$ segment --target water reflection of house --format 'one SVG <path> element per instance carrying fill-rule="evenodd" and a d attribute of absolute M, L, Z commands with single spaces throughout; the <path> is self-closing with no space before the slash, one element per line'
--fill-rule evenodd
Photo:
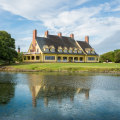
<path fill-rule="evenodd" d="M 37 101 L 37 99 L 42 99 L 43 97 L 45 106 L 48 106 L 49 101 L 52 100 L 57 100 L 59 104 L 60 103 L 62 102 L 62 99 L 67 98 L 71 99 L 70 100 L 70 101 L 74 101 L 74 95 L 76 94 L 83 93 L 85 94 L 85 98 L 88 99 L 89 97 L 89 89 L 81 88 L 76 88 L 68 86 L 62 85 L 58 85 L 56 84 L 55 86 L 55 84 L 51 86 L 43 84 L 39 84 L 31 86 L 30 85 L 30 89 L 32 93 L 32 99 L 33 105 L 35 108 Z"/>
<path fill-rule="evenodd" d="M 60 103 L 62 102 L 62 99 L 66 98 L 70 98 L 71 101 L 74 101 L 74 95 L 76 94 L 83 93 L 85 94 L 85 98 L 88 99 L 89 97 L 89 89 L 79 88 L 75 89 L 77 88 L 64 87 L 66 86 L 61 87 L 60 85 L 60 87 L 56 86 L 58 87 L 54 86 L 48 86 L 50 87 L 42 86 L 43 87 L 39 86 L 41 87 L 36 86 L 32 86 L 31 89 L 32 94 L 32 98 L 33 106 L 36 106 L 36 99 L 38 99 L 43 98 L 44 100 L 44 102 L 45 106 L 49 106 L 48 105 L 49 100 L 57 99 L 59 104 Z"/>

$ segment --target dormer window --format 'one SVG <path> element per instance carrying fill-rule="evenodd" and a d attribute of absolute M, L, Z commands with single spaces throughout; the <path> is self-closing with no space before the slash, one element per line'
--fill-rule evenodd
<path fill-rule="evenodd" d="M 72 50 L 70 48 L 69 53 L 72 53 Z"/>
<path fill-rule="evenodd" d="M 67 47 L 64 47 L 64 53 L 67 53 Z"/>
<path fill-rule="evenodd" d="M 74 52 L 71 50 L 74 50 L 70 47 L 69 49 L 69 53 L 70 53 Z"/>
<path fill-rule="evenodd" d="M 49 49 L 47 48 L 44 49 L 45 52 L 49 52 Z"/>
<path fill-rule="evenodd" d="M 89 49 L 87 52 L 89 55 L 91 53 Z"/>
<path fill-rule="evenodd" d="M 61 53 L 62 53 L 62 49 L 57 50 Z"/>
<path fill-rule="evenodd" d="M 67 49 L 66 50 L 65 48 L 64 53 L 67 53 Z"/>
<path fill-rule="evenodd" d="M 77 48 L 74 48 L 74 53 L 77 53 Z"/>
<path fill-rule="evenodd" d="M 45 45 L 44 47 L 43 45 L 43 49 L 45 52 L 49 52 L 49 49 L 47 45 Z"/>
<path fill-rule="evenodd" d="M 77 53 L 77 50 L 74 50 L 74 53 Z"/>
<path fill-rule="evenodd" d="M 92 54 L 96 53 L 94 52 L 96 51 L 91 51 Z"/>
<path fill-rule="evenodd" d="M 74 50 L 74 53 L 77 53 L 77 50 Z"/>
<path fill-rule="evenodd" d="M 59 47 L 58 48 L 58 52 L 62 53 L 63 51 L 61 46 Z"/>
<path fill-rule="evenodd" d="M 82 53 L 82 50 L 78 50 L 78 53 Z"/>
<path fill-rule="evenodd" d="M 49 47 L 51 52 L 55 52 L 55 50 L 54 46 L 51 46 Z"/>
<path fill-rule="evenodd" d="M 55 48 L 51 48 L 50 50 L 51 52 L 55 52 Z"/>

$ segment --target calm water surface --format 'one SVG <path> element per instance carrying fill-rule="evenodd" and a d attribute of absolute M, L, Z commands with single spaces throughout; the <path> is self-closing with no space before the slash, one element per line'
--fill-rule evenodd
<path fill-rule="evenodd" d="M 23 73 L 13 73 L 1 72 L 0 75 L 0 120 L 120 120 L 120 76 L 118 75 L 107 74 L 79 73 Z"/>

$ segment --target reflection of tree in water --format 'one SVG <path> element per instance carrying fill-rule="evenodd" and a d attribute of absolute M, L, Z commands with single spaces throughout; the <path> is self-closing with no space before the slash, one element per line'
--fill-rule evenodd
<path fill-rule="evenodd" d="M 10 99 L 14 97 L 15 85 L 16 84 L 12 83 L 13 77 L 13 75 L 6 73 L 2 74 L 0 74 L 0 105 L 9 103 Z"/>
<path fill-rule="evenodd" d="M 14 97 L 14 84 L 12 84 L 6 83 L 8 84 L 4 83 L 6 84 L 2 83 L 4 84 L 0 84 L 0 104 L 7 104 L 10 100 L 10 99 Z"/>
<path fill-rule="evenodd" d="M 55 75 L 39 74 L 31 74 L 33 75 L 29 75 L 29 85 L 32 94 L 33 106 L 36 106 L 37 100 L 38 99 L 43 99 L 44 101 L 45 106 L 48 106 L 49 101 L 53 100 L 57 100 L 59 104 L 60 103 L 61 103 L 63 99 L 70 99 L 70 101 L 74 101 L 74 98 L 75 94 L 79 94 L 83 93 L 84 94 L 86 99 L 89 99 L 89 93 L 90 85 L 86 85 L 87 78 L 85 82 L 83 79 L 81 81 L 79 76 L 67 76 Z"/>

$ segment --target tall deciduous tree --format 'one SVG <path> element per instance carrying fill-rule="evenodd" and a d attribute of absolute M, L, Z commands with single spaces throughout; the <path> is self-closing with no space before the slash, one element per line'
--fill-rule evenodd
<path fill-rule="evenodd" d="M 100 61 L 103 62 L 107 62 L 105 61 L 112 62 L 120 63 L 120 49 L 119 49 L 109 52 L 106 53 L 101 55 L 100 57 Z"/>
<path fill-rule="evenodd" d="M 15 39 L 11 38 L 11 35 L 9 34 L 5 31 L 0 31 L 0 59 L 6 61 L 10 63 L 11 60 L 12 62 L 14 58 L 17 57 L 17 52 L 15 50 Z"/>
<path fill-rule="evenodd" d="M 114 62 L 114 52 L 112 51 L 107 53 L 106 53 L 100 56 L 100 61 L 102 62 L 106 62 L 106 61 L 110 62 Z"/>
<path fill-rule="evenodd" d="M 120 63 L 120 50 L 116 50 L 115 53 L 115 61 L 116 63 Z"/>

